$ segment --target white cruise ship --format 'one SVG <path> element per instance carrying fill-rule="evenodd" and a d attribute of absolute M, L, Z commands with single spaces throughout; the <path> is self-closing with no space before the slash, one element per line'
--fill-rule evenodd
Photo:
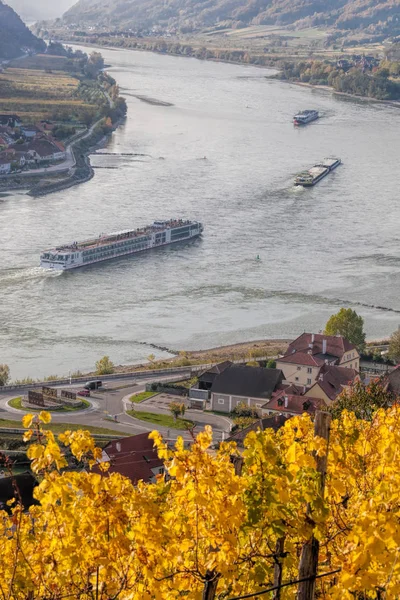
<path fill-rule="evenodd" d="M 80 242 L 75 242 L 44 251 L 40 257 L 40 267 L 55 270 L 68 270 L 111 259 L 133 254 L 161 246 L 167 245 L 197 237 L 203 233 L 203 226 L 200 222 L 185 220 L 170 220 L 168 221 L 156 221 L 151 225 L 141 229 L 123 231 L 107 234 Z"/>

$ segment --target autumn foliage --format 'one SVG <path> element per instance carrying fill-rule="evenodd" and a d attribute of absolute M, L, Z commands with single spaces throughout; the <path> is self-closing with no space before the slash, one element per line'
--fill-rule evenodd
<path fill-rule="evenodd" d="M 235 472 L 231 456 L 239 456 L 234 443 L 222 443 L 218 451 L 210 451 L 212 433 L 210 427 L 199 434 L 190 448 L 186 448 L 181 438 L 171 450 L 156 431 L 151 435 L 168 469 L 168 477 L 160 477 L 154 485 L 141 483 L 135 488 L 129 480 L 116 473 L 108 473 L 105 463 L 101 473 L 90 471 L 101 455 L 87 431 L 66 432 L 57 439 L 43 426 L 51 420 L 48 413 L 24 417 L 25 439 L 31 442 L 28 453 L 40 482 L 35 492 L 38 504 L 25 513 L 16 501 L 10 513 L 0 512 L 1 559 L 0 564 L 0 598 L 12 600 L 60 600 L 64 598 L 96 599 L 169 600 L 180 598 L 199 600 L 210 581 L 216 586 L 216 598 L 225 599 L 258 591 L 272 585 L 275 563 L 282 563 L 283 581 L 297 579 L 301 547 L 313 534 L 320 542 L 319 573 L 339 572 L 318 580 L 317 597 L 332 600 L 378 598 L 393 600 L 400 595 L 400 468 L 400 408 L 379 409 L 369 421 L 357 419 L 353 413 L 346 412 L 332 422 L 329 442 L 314 436 L 313 424 L 308 415 L 292 418 L 276 433 L 271 430 L 250 433 L 246 439 L 241 475 Z M 320 476 L 316 469 L 316 456 L 329 455 L 324 497 L 320 492 Z M 88 469 L 66 470 L 66 450 Z M 295 597 L 296 590 L 295 586 L 282 589 L 282 599 Z M 283 540 L 283 552 L 276 554 L 277 540 Z"/>

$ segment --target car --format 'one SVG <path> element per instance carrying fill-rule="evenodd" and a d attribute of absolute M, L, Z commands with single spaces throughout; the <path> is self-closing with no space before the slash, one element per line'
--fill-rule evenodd
<path fill-rule="evenodd" d="M 86 389 L 83 389 L 77 392 L 78 397 L 79 396 L 88 397 L 90 397 L 90 391 Z"/>
<path fill-rule="evenodd" d="M 94 390 L 98 389 L 102 387 L 102 381 L 98 380 L 93 380 L 95 381 L 90 381 L 85 384 L 84 388 L 88 390 Z"/>

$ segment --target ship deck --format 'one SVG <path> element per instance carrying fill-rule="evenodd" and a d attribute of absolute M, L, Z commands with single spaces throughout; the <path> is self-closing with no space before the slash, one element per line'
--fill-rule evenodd
<path fill-rule="evenodd" d="M 117 242 L 125 241 L 138 238 L 145 237 L 154 233 L 160 233 L 169 229 L 173 229 L 187 225 L 194 225 L 198 223 L 194 221 L 171 220 L 163 222 L 163 225 L 150 225 L 144 228 L 139 228 L 135 230 L 127 230 L 118 232 L 114 232 L 106 234 L 100 234 L 98 238 L 91 238 L 79 242 L 75 242 L 47 249 L 43 252 L 48 252 L 52 253 L 69 251 L 72 252 L 76 252 L 107 246 Z"/>

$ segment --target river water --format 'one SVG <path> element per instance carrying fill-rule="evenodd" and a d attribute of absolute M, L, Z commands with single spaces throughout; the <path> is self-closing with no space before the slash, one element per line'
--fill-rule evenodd
<path fill-rule="evenodd" d="M 130 107 L 127 121 L 113 136 L 107 148 L 91 158 L 96 170 L 95 178 L 86 184 L 35 200 L 19 192 L 0 197 L 0 289 L 1 299 L 0 362 L 9 363 L 13 377 L 60 374 L 93 368 L 96 359 L 107 353 L 116 364 L 140 361 L 151 353 L 162 356 L 148 344 L 180 349 L 197 349 L 263 337 L 293 337 L 305 330 L 319 331 L 330 315 L 342 306 L 353 306 L 364 318 L 369 338 L 391 333 L 400 324 L 399 171 L 400 145 L 398 109 L 381 104 L 368 103 L 267 79 L 265 70 L 140 52 L 101 50 Z M 203 240 L 60 274 L 49 273 L 37 267 L 41 249 L 105 232 L 140 226 L 172 216 L 202 220 L 205 227 Z M 293 175 L 329 155 L 340 156 L 344 164 L 312 189 L 294 188 Z M 292 127 L 292 114 L 306 107 L 320 110 L 323 118 L 302 129 Z M 173 104 L 165 107 L 138 100 L 137 94 Z"/>

